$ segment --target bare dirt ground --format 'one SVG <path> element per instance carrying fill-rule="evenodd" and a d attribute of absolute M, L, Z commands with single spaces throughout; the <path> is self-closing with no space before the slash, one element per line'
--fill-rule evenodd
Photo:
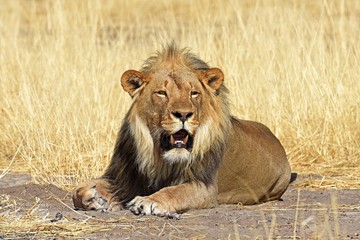
<path fill-rule="evenodd" d="M 0 223 L 0 239 L 45 239 L 52 238 L 121 239 L 262 239 L 360 239 L 360 189 L 352 190 L 311 190 L 290 186 L 288 190 L 283 197 L 283 201 L 276 201 L 254 206 L 222 205 L 212 209 L 190 211 L 182 215 L 180 220 L 166 219 L 156 217 L 136 216 L 127 210 L 113 213 L 73 211 L 70 193 L 53 185 L 40 185 L 32 183 L 29 175 L 21 174 L 8 174 L 0 180 L 0 216 L 19 216 L 18 220 L 10 223 Z M 19 229 L 15 227 L 17 221 L 22 221 L 30 218 L 32 226 L 19 225 Z M 298 181 L 307 176 L 299 176 Z"/>

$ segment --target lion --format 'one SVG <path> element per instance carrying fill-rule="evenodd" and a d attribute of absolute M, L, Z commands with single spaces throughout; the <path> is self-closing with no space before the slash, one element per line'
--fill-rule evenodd
<path fill-rule="evenodd" d="M 146 60 L 140 71 L 128 70 L 121 77 L 121 86 L 134 100 L 123 121 L 118 134 L 111 161 L 102 177 L 81 184 L 73 190 L 73 202 L 76 209 L 109 211 L 123 209 L 128 209 L 135 214 L 150 215 L 177 218 L 184 212 L 191 209 L 211 208 L 219 204 L 240 204 L 249 205 L 280 199 L 290 183 L 291 173 L 290 166 L 283 146 L 267 127 L 258 122 L 239 120 L 229 113 L 228 90 L 224 84 L 224 73 L 218 68 L 210 68 L 208 64 L 186 49 L 180 49 L 174 44 L 170 44 L 161 51 Z"/>

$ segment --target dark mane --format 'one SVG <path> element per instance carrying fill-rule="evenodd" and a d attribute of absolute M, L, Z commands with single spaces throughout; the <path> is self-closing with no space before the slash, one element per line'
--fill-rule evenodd
<path fill-rule="evenodd" d="M 136 149 L 135 140 L 131 133 L 129 123 L 126 117 L 118 134 L 111 162 L 103 176 L 103 178 L 107 179 L 111 184 L 112 189 L 110 189 L 111 191 L 117 199 L 119 201 L 124 204 L 131 200 L 136 196 L 140 195 L 141 196 L 154 192 L 154 190 L 146 188 L 149 185 L 146 177 L 138 171 L 136 164 L 137 153 Z"/>

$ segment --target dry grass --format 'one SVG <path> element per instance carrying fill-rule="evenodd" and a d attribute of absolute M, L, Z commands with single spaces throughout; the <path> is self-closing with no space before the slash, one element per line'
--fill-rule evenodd
<path fill-rule="evenodd" d="M 84 215 L 76 219 L 69 216 L 62 216 L 58 219 L 54 218 L 54 216 L 44 215 L 40 206 L 41 200 L 37 199 L 33 206 L 28 209 L 24 214 L 20 204 L 6 195 L 0 195 L 0 237 L 8 239 L 51 239 L 56 238 L 79 239 L 83 239 L 88 234 L 109 230 L 119 226 L 124 230 L 133 229 L 132 224 L 138 221 L 121 217 L 116 219 L 102 220 L 98 220 L 88 216 Z"/>
<path fill-rule="evenodd" d="M 227 1 L 156 1 L 98 1 L 0 0 L 0 92 L 1 111 L 0 122 L 0 171 L 30 172 L 37 181 L 51 183 L 69 190 L 78 182 L 101 175 L 110 158 L 116 134 L 122 118 L 131 103 L 130 98 L 119 86 L 119 78 L 122 72 L 130 68 L 138 68 L 146 57 L 173 39 L 181 46 L 187 46 L 212 65 L 222 68 L 226 75 L 226 83 L 231 89 L 232 112 L 241 118 L 261 121 L 270 127 L 284 144 L 294 171 L 321 175 L 322 179 L 309 182 L 307 187 L 340 188 L 360 188 L 360 96 L 360 20 L 360 2 L 356 0 L 322 1 Z"/>

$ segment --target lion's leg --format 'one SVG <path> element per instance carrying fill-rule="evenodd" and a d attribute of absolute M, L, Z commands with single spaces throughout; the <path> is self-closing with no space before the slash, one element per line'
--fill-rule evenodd
<path fill-rule="evenodd" d="M 110 186 L 109 182 L 104 179 L 95 179 L 97 180 L 92 180 L 81 184 L 76 187 L 73 192 L 73 203 L 75 208 L 85 210 L 99 210 L 103 211 L 108 210 L 118 204 L 112 200 L 112 195 L 109 191 L 109 186 Z"/>
<path fill-rule="evenodd" d="M 206 186 L 202 183 L 191 182 L 174 186 L 166 187 L 149 196 L 138 196 L 128 203 L 128 209 L 137 215 L 140 214 L 162 216 L 172 218 L 179 218 L 178 214 L 189 209 L 209 208 L 215 206 L 217 203 L 216 197 L 217 191 L 217 187 L 214 185 Z"/>

